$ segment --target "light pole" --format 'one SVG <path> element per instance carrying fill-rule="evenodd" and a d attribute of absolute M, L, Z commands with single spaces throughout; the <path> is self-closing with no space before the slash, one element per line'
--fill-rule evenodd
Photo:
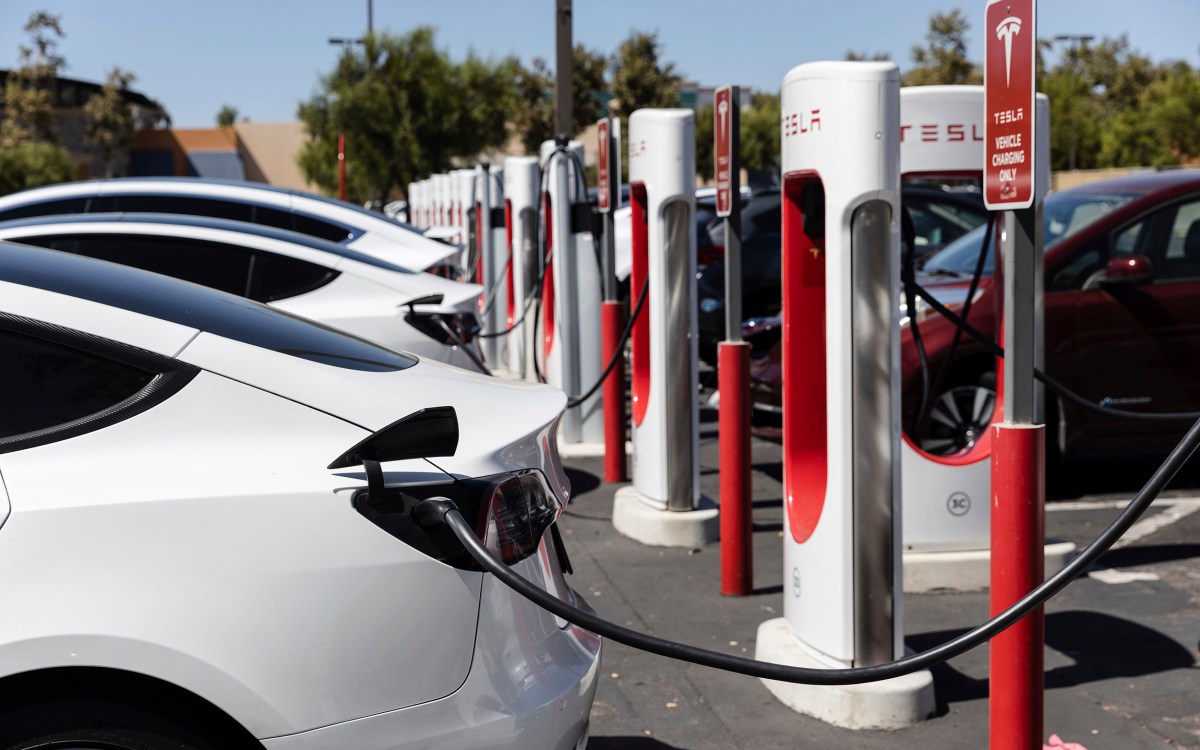
<path fill-rule="evenodd" d="M 1069 46 L 1069 74 L 1073 90 L 1076 84 L 1080 50 L 1086 50 L 1088 42 L 1094 39 L 1094 35 L 1084 34 L 1057 34 L 1052 37 L 1053 43 L 1067 42 Z M 1077 135 L 1077 107 L 1072 103 L 1071 107 L 1072 113 L 1069 119 L 1069 125 L 1070 141 L 1068 151 L 1068 169 L 1073 171 L 1076 167 Z"/>
<path fill-rule="evenodd" d="M 339 117 L 339 129 L 337 145 L 338 179 L 338 198 L 344 202 L 347 198 L 345 171 L 345 142 L 343 130 Z M 366 37 L 356 38 L 329 37 L 328 44 L 341 46 L 344 52 L 353 44 L 365 44 Z M 367 0 L 367 18 L 368 22 L 367 33 L 368 38 L 373 35 L 373 0 Z"/>

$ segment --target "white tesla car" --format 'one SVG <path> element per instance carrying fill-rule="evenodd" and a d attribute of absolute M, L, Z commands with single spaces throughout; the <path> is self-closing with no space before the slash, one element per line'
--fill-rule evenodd
<path fill-rule="evenodd" d="M 284 230 L 227 220 L 160 214 L 87 214 L 37 217 L 0 223 L 0 238 L 69 252 L 142 268 L 243 296 L 347 331 L 387 346 L 470 369 L 483 369 L 474 335 L 479 329 L 477 310 L 481 287 L 410 271 L 342 245 Z"/>
<path fill-rule="evenodd" d="M 392 750 L 398 748 L 579 748 L 585 743 L 600 654 L 600 640 L 534 607 L 464 561 L 458 542 L 422 529 L 408 517 L 416 498 L 449 494 L 514 570 L 558 596 L 586 607 L 562 580 L 565 555 L 552 525 L 570 491 L 553 446 L 565 396 L 552 388 L 497 380 L 405 355 L 242 298 L 144 271 L 63 253 L 7 244 L 0 251 L 0 543 L 0 747 L 96 750 Z"/>
<path fill-rule="evenodd" d="M 192 178 L 136 177 L 62 183 L 0 197 L 0 221 L 53 214 L 132 212 L 183 214 L 248 222 L 288 230 L 343 244 L 357 251 L 414 271 L 425 271 L 456 279 L 462 269 L 458 267 L 459 248 L 426 237 L 416 228 L 355 205 L 304 192 L 241 181 Z"/>

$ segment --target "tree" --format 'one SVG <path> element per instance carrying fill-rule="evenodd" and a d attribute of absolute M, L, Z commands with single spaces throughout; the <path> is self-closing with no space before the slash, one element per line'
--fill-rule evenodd
<path fill-rule="evenodd" d="M 750 106 L 742 112 L 740 127 L 742 165 L 750 172 L 777 172 L 780 166 L 781 154 L 781 103 L 778 93 L 756 92 L 751 97 Z"/>
<path fill-rule="evenodd" d="M 662 64 L 659 59 L 660 53 L 657 35 L 633 31 L 621 44 L 612 59 L 612 79 L 611 92 L 618 102 L 623 119 L 637 109 L 677 107 L 680 101 L 680 85 L 683 78 L 677 73 L 673 63 Z"/>
<path fill-rule="evenodd" d="M 931 16 L 926 37 L 928 47 L 914 46 L 911 56 L 914 66 L 904 74 L 902 81 L 905 86 L 945 84 L 982 84 L 982 73 L 978 66 L 968 60 L 966 54 L 966 34 L 970 27 L 961 10 L 956 9 L 948 13 L 935 13 Z"/>
<path fill-rule="evenodd" d="M 237 120 L 239 112 L 234 106 L 225 103 L 217 113 L 216 120 L 218 127 L 223 128 L 228 128 L 233 126 Z"/>
<path fill-rule="evenodd" d="M 112 160 L 118 153 L 122 153 L 129 147 L 135 127 L 133 109 L 128 99 L 128 86 L 136 78 L 133 74 L 114 67 L 109 73 L 107 79 L 100 92 L 90 97 L 84 106 L 84 113 L 87 119 L 85 126 L 85 136 L 99 148 L 104 159 L 106 177 L 113 176 Z"/>
<path fill-rule="evenodd" d="M 0 146 L 10 146 L 30 142 L 58 143 L 53 127 L 55 86 L 59 72 L 65 65 L 65 59 L 57 52 L 57 40 L 64 36 L 59 16 L 40 11 L 33 13 L 23 29 L 30 35 L 30 43 L 19 47 L 19 66 L 8 74 L 5 88 L 4 120 L 0 125 Z"/>
<path fill-rule="evenodd" d="M 27 143 L 0 147 L 0 195 L 5 195 L 46 185 L 68 181 L 75 178 L 75 167 L 69 154 L 64 148 L 50 143 L 41 142 Z"/>
<path fill-rule="evenodd" d="M 298 108 L 310 138 L 297 159 L 305 176 L 331 195 L 337 190 L 337 143 L 339 131 L 345 136 L 347 158 L 346 167 L 348 195 L 353 201 L 386 200 L 391 192 L 401 192 L 414 179 L 450 168 L 455 157 L 472 156 L 485 149 L 502 146 L 506 139 L 505 117 L 511 106 L 516 65 L 509 59 L 495 65 L 472 56 L 460 66 L 435 46 L 433 29 L 422 26 L 401 37 L 385 34 L 369 34 L 360 48 L 345 48 L 332 72 L 321 79 L 319 92 Z"/>
<path fill-rule="evenodd" d="M 510 121 L 514 133 L 519 136 L 526 153 L 536 153 L 541 143 L 555 136 L 554 73 L 543 58 L 534 58 L 531 69 L 519 66 L 515 76 L 516 94 L 515 105 Z M 577 44 L 573 50 L 572 77 L 572 135 L 581 132 L 604 115 L 600 97 L 606 86 L 605 76 L 609 60 L 605 56 Z"/>

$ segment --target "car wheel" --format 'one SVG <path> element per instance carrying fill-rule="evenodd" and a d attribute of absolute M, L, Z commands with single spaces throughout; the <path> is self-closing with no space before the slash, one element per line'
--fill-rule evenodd
<path fill-rule="evenodd" d="M 207 740 L 171 719 L 141 709 L 103 701 L 69 701 L 12 708 L 0 714 L 0 749 L 5 750 L 182 750 L 221 750 L 230 746 Z"/>
<path fill-rule="evenodd" d="M 985 434 L 992 420 L 996 399 L 994 374 L 989 372 L 970 383 L 961 383 L 946 389 L 932 399 L 924 424 L 920 426 L 916 442 L 921 449 L 928 453 L 941 456 L 952 455 L 971 449 Z"/>

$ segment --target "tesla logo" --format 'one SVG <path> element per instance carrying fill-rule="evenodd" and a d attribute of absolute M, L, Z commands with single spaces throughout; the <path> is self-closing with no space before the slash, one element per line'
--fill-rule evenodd
<path fill-rule="evenodd" d="M 729 108 L 729 104 L 727 100 L 722 100 L 719 105 L 718 109 L 720 128 L 720 140 L 725 141 L 728 128 Z"/>
<path fill-rule="evenodd" d="M 947 499 L 947 509 L 952 516 L 959 517 L 966 515 L 971 510 L 971 500 L 969 496 L 962 492 L 955 492 Z"/>
<path fill-rule="evenodd" d="M 647 151 L 646 141 L 643 140 L 635 142 L 631 141 L 629 145 L 629 158 L 636 158 L 645 155 Z"/>
<path fill-rule="evenodd" d="M 821 130 L 821 109 L 813 109 L 807 112 L 784 114 L 782 118 L 782 135 L 786 138 Z"/>
<path fill-rule="evenodd" d="M 921 142 L 965 142 L 969 140 L 975 142 L 983 142 L 983 137 L 978 123 L 966 124 L 943 124 L 934 123 L 914 125 L 910 124 L 902 125 L 900 129 L 900 142 L 906 142 L 910 130 L 917 128 L 919 132 L 919 138 Z"/>
<path fill-rule="evenodd" d="M 1011 55 L 1013 38 L 1019 34 L 1022 23 L 1020 18 L 1013 16 L 1009 16 L 1002 20 L 996 28 L 997 38 L 1004 42 L 1005 50 L 1006 86 L 1010 84 L 1011 72 Z"/>

